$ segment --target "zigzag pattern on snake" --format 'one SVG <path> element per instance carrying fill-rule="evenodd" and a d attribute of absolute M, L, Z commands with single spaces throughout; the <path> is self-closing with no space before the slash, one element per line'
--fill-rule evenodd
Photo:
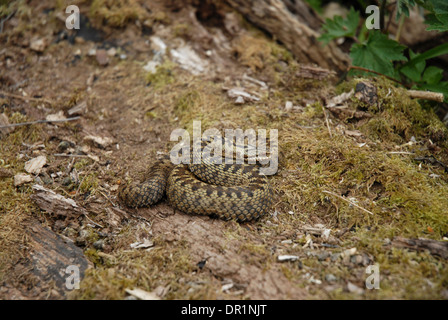
<path fill-rule="evenodd" d="M 186 164 L 172 165 L 169 156 L 165 156 L 153 164 L 145 176 L 142 182 L 120 187 L 118 194 L 119 198 L 126 206 L 135 208 L 152 205 L 160 201 L 166 193 L 169 204 L 177 209 L 188 214 L 215 216 L 226 220 L 233 219 L 240 222 L 258 219 L 268 212 L 272 203 L 272 191 L 266 176 L 259 174 L 259 165 L 239 164 L 218 164 L 202 161 L 198 164 Z"/>

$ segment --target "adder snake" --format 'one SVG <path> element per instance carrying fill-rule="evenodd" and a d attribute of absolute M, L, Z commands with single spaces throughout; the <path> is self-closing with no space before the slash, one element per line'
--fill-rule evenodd
<path fill-rule="evenodd" d="M 134 183 L 120 187 L 118 194 L 119 198 L 126 206 L 135 208 L 148 206 L 159 202 L 166 192 L 168 202 L 177 209 L 185 213 L 213 216 L 228 220 L 233 219 L 241 222 L 255 220 L 266 214 L 272 205 L 272 190 L 269 184 L 267 177 L 259 173 L 259 165 L 241 164 L 220 164 L 212 163 L 202 160 L 198 163 L 173 165 L 168 155 L 154 163 L 145 176 L 141 183 Z M 205 147 L 203 143 L 201 150 Z"/>

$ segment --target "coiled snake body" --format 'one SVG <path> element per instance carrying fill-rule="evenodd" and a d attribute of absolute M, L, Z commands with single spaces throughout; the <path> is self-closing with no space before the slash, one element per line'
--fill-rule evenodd
<path fill-rule="evenodd" d="M 259 174 L 259 166 L 246 164 L 218 164 L 202 161 L 198 164 L 186 164 L 172 165 L 168 155 L 157 161 L 145 175 L 143 182 L 120 187 L 118 194 L 120 200 L 129 207 L 142 207 L 154 204 L 161 200 L 165 192 L 170 204 L 183 213 L 216 216 L 225 220 L 234 219 L 241 222 L 257 219 L 266 214 L 272 205 L 272 191 L 266 176 Z"/>

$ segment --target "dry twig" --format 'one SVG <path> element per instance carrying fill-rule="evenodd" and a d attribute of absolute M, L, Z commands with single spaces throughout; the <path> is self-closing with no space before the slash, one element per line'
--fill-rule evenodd
<path fill-rule="evenodd" d="M 77 120 L 81 117 L 78 116 L 76 117 L 69 118 L 57 120 L 40 120 L 28 122 L 11 124 L 7 125 L 0 126 L 0 129 L 7 128 L 17 127 L 21 126 L 37 124 L 42 123 L 55 123 L 72 121 Z"/>
<path fill-rule="evenodd" d="M 370 211 L 364 208 L 349 200 L 341 196 L 336 194 L 329 191 L 323 190 L 323 192 L 334 196 L 342 200 L 347 202 L 356 207 L 366 212 L 371 215 L 373 215 L 374 214 Z"/>

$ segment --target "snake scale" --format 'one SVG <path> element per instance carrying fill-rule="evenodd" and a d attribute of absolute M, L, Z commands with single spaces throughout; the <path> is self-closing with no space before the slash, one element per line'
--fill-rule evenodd
<path fill-rule="evenodd" d="M 133 208 L 149 206 L 159 202 L 165 194 L 171 206 L 185 213 L 212 216 L 227 220 L 233 219 L 241 222 L 255 220 L 266 214 L 272 205 L 272 191 L 266 176 L 259 174 L 259 165 L 251 165 L 246 163 L 238 164 L 223 164 L 210 163 L 203 160 L 198 163 L 183 164 L 173 165 L 168 155 L 156 161 L 149 169 L 140 183 L 133 183 L 119 187 L 118 196 L 122 203 Z"/>

